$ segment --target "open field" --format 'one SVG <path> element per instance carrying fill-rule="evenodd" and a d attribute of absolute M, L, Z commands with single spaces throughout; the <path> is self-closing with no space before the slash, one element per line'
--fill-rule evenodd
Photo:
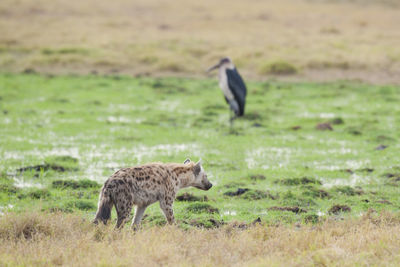
<path fill-rule="evenodd" d="M 216 227 L 233 220 L 252 222 L 258 218 L 267 223 L 315 223 L 326 218 L 358 217 L 370 209 L 397 212 L 399 208 L 400 163 L 398 158 L 399 118 L 400 113 L 398 87 L 339 82 L 319 84 L 306 83 L 250 82 L 246 116 L 237 120 L 233 132 L 228 125 L 228 111 L 215 80 L 206 79 L 105 77 L 92 76 L 82 77 L 65 76 L 11 75 L 0 75 L 1 92 L 0 99 L 0 167 L 1 179 L 0 204 L 2 212 L 35 210 L 71 212 L 83 210 L 85 218 L 93 218 L 96 207 L 100 185 L 117 169 L 151 161 L 182 162 L 189 156 L 192 160 L 204 159 L 204 165 L 214 186 L 212 190 L 205 192 L 194 189 L 183 190 L 195 199 L 177 201 L 174 206 L 178 223 L 182 228 L 201 227 Z M 145 224 L 153 225 L 166 223 L 157 204 L 148 208 Z"/>
<path fill-rule="evenodd" d="M 230 1 L 226 0 L 218 1 L 205 0 L 200 2 L 177 0 L 172 1 L 146 0 L 133 1 L 127 0 L 110 1 L 102 0 L 69 1 L 55 0 L 1 0 L 0 5 L 0 70 L 11 72 L 35 72 L 59 74 L 117 73 L 158 76 L 204 76 L 204 70 L 222 56 L 231 56 L 247 78 L 262 80 L 272 76 L 293 80 L 314 80 L 359 79 L 379 84 L 400 83 L 400 6 L 397 0 L 342 1 L 336 0 L 310 0 Z"/>
<path fill-rule="evenodd" d="M 129 231 L 115 232 L 106 227 L 96 228 L 89 222 L 75 215 L 25 213 L 21 215 L 10 214 L 0 219 L 0 266 L 53 266 L 57 265 L 70 266 L 267 266 L 397 266 L 400 259 L 400 227 L 399 218 L 388 214 L 380 216 L 368 214 L 357 220 L 337 221 L 329 221 L 317 226 L 255 226 L 243 230 L 233 224 L 217 229 L 210 230 L 192 229 L 187 231 L 174 227 L 153 227 L 134 233 Z"/>
<path fill-rule="evenodd" d="M 1 0 L 0 5 L 0 266 L 266 266 L 397 266 L 400 261 L 400 126 L 400 2 L 396 0 L 279 0 L 220 1 L 102 0 Z M 180 191 L 174 204 L 176 225 L 168 226 L 157 203 L 147 207 L 140 231 L 132 232 L 127 225 L 121 232 L 112 230 L 117 217 L 114 209 L 110 225 L 93 226 L 100 186 L 118 169 L 148 162 L 183 162 L 186 158 L 203 159 L 203 166 L 214 186 L 208 192 L 191 188 Z M 224 56 L 232 57 L 248 87 L 245 117 L 236 120 L 233 128 L 229 128 L 229 113 L 216 79 L 205 74 L 205 70 Z"/>
<path fill-rule="evenodd" d="M 29 74 L 0 74 L 0 266 L 45 266 L 54 265 L 77 266 L 151 266 L 162 265 L 185 266 L 263 266 L 267 263 L 272 266 L 331 266 L 378 265 L 395 266 L 399 260 L 399 206 L 400 164 L 398 156 L 399 146 L 399 87 L 344 82 L 322 83 L 247 82 L 249 90 L 246 117 L 236 120 L 234 130 L 229 129 L 227 107 L 214 79 L 164 78 L 133 78 L 126 76 L 44 76 Z M 195 189 L 184 189 L 173 206 L 178 225 L 159 227 L 166 222 L 157 203 L 147 208 L 142 230 L 133 234 L 127 226 L 121 233 L 112 231 L 116 216 L 113 211 L 113 222 L 107 226 L 96 227 L 90 223 L 94 216 L 100 185 L 118 168 L 151 161 L 181 162 L 188 157 L 196 160 L 201 157 L 214 187 L 206 192 Z"/>

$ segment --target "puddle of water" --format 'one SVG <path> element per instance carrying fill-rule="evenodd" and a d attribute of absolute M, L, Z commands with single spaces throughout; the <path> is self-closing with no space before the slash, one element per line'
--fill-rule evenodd
<path fill-rule="evenodd" d="M 371 181 L 370 177 L 361 176 L 356 174 L 352 174 L 350 178 L 339 178 L 335 179 L 329 178 L 319 178 L 322 180 L 323 186 L 323 187 L 328 188 L 330 188 L 334 186 L 351 186 L 353 187 L 357 185 L 367 184 Z"/>
<path fill-rule="evenodd" d="M 162 101 L 158 103 L 158 109 L 161 110 L 171 112 L 175 111 L 180 104 L 180 101 L 174 100 L 176 101 L 167 100 L 169 101 Z"/>
<path fill-rule="evenodd" d="M 123 116 L 109 116 L 105 117 L 99 117 L 98 116 L 97 121 L 105 122 L 116 123 L 131 123 L 132 121 L 131 119 Z"/>
<path fill-rule="evenodd" d="M 315 169 L 322 170 L 328 170 L 332 171 L 336 170 L 349 169 L 355 170 L 367 167 L 371 166 L 370 165 L 370 160 L 347 160 L 341 165 L 333 165 L 328 162 L 322 162 L 314 161 L 313 164 Z M 346 149 L 344 152 L 348 152 Z"/>
<path fill-rule="evenodd" d="M 43 185 L 38 183 L 35 183 L 31 181 L 26 181 L 21 178 L 14 177 L 14 186 L 15 186 L 19 188 L 43 188 Z"/>
<path fill-rule="evenodd" d="M 12 123 L 12 119 L 7 117 L 6 116 L 3 120 L 2 124 L 8 124 Z"/>
<path fill-rule="evenodd" d="M 226 215 L 236 216 L 237 214 L 237 212 L 233 210 L 234 211 L 224 211 L 223 214 Z"/>
<path fill-rule="evenodd" d="M 152 146 L 139 145 L 131 148 L 111 149 L 107 146 L 94 146 L 88 151 L 83 153 L 85 157 L 82 157 L 81 164 L 85 169 L 85 176 L 86 178 L 98 181 L 103 181 L 107 178 L 103 174 L 104 170 L 108 168 L 116 170 L 123 167 L 128 167 L 149 162 L 157 161 L 157 156 L 172 156 L 182 152 L 187 152 L 187 156 L 192 158 L 194 160 L 200 158 L 201 156 L 200 148 L 198 144 L 193 143 L 191 144 L 163 144 Z M 181 158 L 183 163 L 185 158 Z M 129 162 L 125 161 L 129 158 Z"/>
<path fill-rule="evenodd" d="M 298 153 L 299 151 L 291 148 L 283 147 L 271 147 L 267 148 L 259 148 L 246 152 L 246 162 L 249 169 L 257 168 L 270 169 L 277 169 L 285 167 L 289 164 L 292 156 L 294 152 Z M 264 164 L 268 162 L 270 164 Z"/>
<path fill-rule="evenodd" d="M 361 168 L 370 166 L 370 160 L 359 160 L 361 161 L 353 160 L 348 160 L 345 162 L 346 168 L 353 169 L 359 169 Z"/>
<path fill-rule="evenodd" d="M 319 113 L 303 112 L 298 115 L 298 117 L 305 118 L 316 118 L 331 119 L 337 117 L 337 115 L 333 113 Z"/>

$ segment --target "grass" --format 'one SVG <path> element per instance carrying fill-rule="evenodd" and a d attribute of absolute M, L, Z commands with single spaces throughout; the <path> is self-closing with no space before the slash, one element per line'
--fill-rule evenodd
<path fill-rule="evenodd" d="M 175 0 L 167 3 L 157 0 L 145 0 L 133 1 L 119 0 L 115 2 L 90 0 L 82 1 L 63 1 L 41 0 L 34 4 L 28 0 L 20 0 L 16 5 L 14 0 L 2 0 L 0 6 L 0 67 L 3 71 L 16 72 L 34 72 L 58 74 L 112 74 L 119 73 L 147 76 L 205 76 L 205 70 L 223 56 L 231 56 L 245 77 L 263 79 L 284 74 L 306 80 L 335 80 L 339 78 L 361 79 L 377 83 L 399 83 L 400 64 L 399 5 L 398 0 L 334 1 L 279 0 L 265 1 L 204 1 L 200 4 L 191 1 Z"/>
<path fill-rule="evenodd" d="M 249 91 L 245 117 L 237 120 L 233 131 L 229 129 L 228 111 L 215 80 L 172 78 L 132 78 L 125 76 L 102 77 L 94 76 L 59 76 L 51 77 L 32 74 L 1 74 L 0 127 L 0 211 L 24 212 L 29 210 L 73 213 L 83 211 L 88 218 L 94 217 L 100 188 L 107 177 L 120 168 L 153 161 L 182 162 L 189 157 L 195 160 L 203 157 L 205 170 L 214 186 L 210 191 L 204 192 L 194 189 L 183 190 L 180 194 L 183 201 L 176 201 L 174 207 L 178 224 L 184 228 L 196 226 L 213 227 L 236 220 L 248 223 L 260 218 L 263 222 L 293 224 L 316 219 L 357 217 L 369 210 L 397 212 L 399 205 L 399 182 L 400 164 L 397 157 L 399 132 L 398 86 L 376 86 L 350 82 L 317 83 L 248 82 Z M 157 204 L 148 208 L 145 224 L 161 224 L 165 221 Z M 315 125 L 331 122 L 332 131 L 319 131 Z M 331 212 L 334 205 L 348 205 L 350 210 Z"/>
<path fill-rule="evenodd" d="M 111 227 L 96 227 L 88 220 L 76 215 L 36 213 L 29 212 L 20 214 L 11 213 L 0 218 L 0 264 L 8 266 L 32 266 L 64 265 L 85 266 L 133 265 L 214 266 L 287 266 L 334 266 L 338 265 L 345 266 L 374 265 L 396 266 L 400 260 L 399 255 L 400 226 L 399 217 L 389 213 L 378 215 L 374 211 L 359 218 L 344 221 L 328 220 L 319 223 L 315 226 L 309 225 L 286 226 L 282 225 L 246 225 L 239 222 L 233 222 L 216 229 L 206 231 L 196 228 L 185 230 L 172 226 L 144 228 L 134 233 L 126 229 L 120 232 L 113 231 Z M 308 216 L 308 221 L 316 217 Z"/>

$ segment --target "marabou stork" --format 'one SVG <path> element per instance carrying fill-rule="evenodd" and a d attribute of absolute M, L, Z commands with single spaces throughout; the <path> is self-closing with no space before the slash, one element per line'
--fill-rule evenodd
<path fill-rule="evenodd" d="M 226 57 L 221 59 L 219 63 L 213 66 L 206 71 L 209 72 L 213 70 L 218 68 L 219 70 L 218 79 L 219 77 L 219 85 L 225 97 L 226 102 L 230 105 L 230 109 L 232 112 L 230 118 L 231 127 L 234 119 L 244 115 L 245 103 L 247 91 L 245 84 L 242 78 L 238 72 L 235 66 L 230 58 Z"/>

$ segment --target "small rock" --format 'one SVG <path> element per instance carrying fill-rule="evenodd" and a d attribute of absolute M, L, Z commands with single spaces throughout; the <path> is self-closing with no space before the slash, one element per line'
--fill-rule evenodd
<path fill-rule="evenodd" d="M 380 145 L 376 147 L 375 150 L 383 150 L 387 148 L 389 146 L 384 145 Z"/>
<path fill-rule="evenodd" d="M 333 131 L 333 128 L 330 123 L 320 123 L 316 125 L 316 129 L 319 130 L 326 130 Z"/>

